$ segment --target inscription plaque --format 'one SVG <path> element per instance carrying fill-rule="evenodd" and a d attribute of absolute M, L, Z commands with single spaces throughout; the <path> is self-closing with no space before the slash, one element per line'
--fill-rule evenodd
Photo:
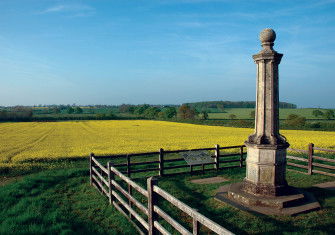
<path fill-rule="evenodd" d="M 184 158 L 188 165 L 193 165 L 210 163 L 214 163 L 214 160 L 210 154 L 206 151 L 192 151 L 188 152 L 185 152 L 181 153 L 181 156 Z"/>

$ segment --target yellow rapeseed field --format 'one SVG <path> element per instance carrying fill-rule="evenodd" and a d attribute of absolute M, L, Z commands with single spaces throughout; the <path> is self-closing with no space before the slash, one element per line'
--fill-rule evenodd
<path fill-rule="evenodd" d="M 170 150 L 209 147 L 219 144 L 222 146 L 237 145 L 243 144 L 246 139 L 253 131 L 252 129 L 196 125 L 160 121 L 126 120 L 124 121 L 80 121 L 58 122 L 38 122 L 16 123 L 1 123 L 0 126 L 0 154 L 0 163 L 16 163 L 28 160 L 50 158 L 64 158 L 87 156 L 91 151 L 97 154 L 126 153 L 156 151 L 160 148 Z M 335 132 L 289 130 L 285 130 L 281 133 L 286 136 L 290 144 L 294 148 L 306 149 L 308 143 L 313 142 L 316 146 L 330 148 L 335 147 Z"/>

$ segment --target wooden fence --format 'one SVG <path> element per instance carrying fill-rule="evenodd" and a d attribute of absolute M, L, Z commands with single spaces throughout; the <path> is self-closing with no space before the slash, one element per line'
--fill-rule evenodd
<path fill-rule="evenodd" d="M 121 173 L 127 174 L 128 177 L 130 177 L 132 173 L 136 173 L 152 171 L 156 171 L 158 176 L 171 175 L 190 172 L 190 173 L 197 172 L 202 172 L 210 170 L 218 170 L 223 169 L 240 167 L 244 167 L 245 156 L 246 154 L 245 149 L 245 145 L 230 146 L 222 147 L 216 144 L 214 148 L 203 148 L 184 150 L 179 150 L 167 151 L 161 148 L 159 151 L 155 152 L 138 153 L 128 154 L 124 154 L 104 156 L 97 156 L 93 154 L 95 159 L 109 159 L 112 161 L 112 165 L 119 168 L 122 167 L 127 168 L 124 170 L 120 170 Z M 194 151 L 214 151 L 214 154 L 210 157 L 212 157 L 214 161 L 209 163 L 202 163 L 191 165 L 185 164 L 185 159 L 181 157 L 173 158 L 167 158 L 166 156 L 169 154 L 174 154 L 186 152 L 191 152 Z M 157 158 L 153 161 L 148 161 L 144 159 L 136 161 L 137 157 L 144 156 L 148 156 L 153 154 Z M 173 169 L 178 169 L 180 168 L 187 169 L 178 173 L 166 171 Z M 238 153 L 223 153 L 219 150 L 234 150 Z M 123 159 L 126 161 L 120 164 L 115 161 L 119 159 Z M 133 169 L 138 166 L 142 166 L 142 169 Z M 201 169 L 194 169 L 200 165 Z M 239 163 L 236 165 L 232 165 L 233 162 Z M 170 163 L 174 163 L 174 165 L 167 165 Z M 152 167 L 153 164 L 158 164 L 154 167 Z M 235 157 L 235 159 L 229 158 L 230 157 Z M 224 158 L 228 159 L 229 160 L 224 160 Z M 133 161 L 134 158 L 136 162 Z"/>
<path fill-rule="evenodd" d="M 335 164 L 328 164 L 331 163 L 335 163 L 335 159 L 332 159 L 319 156 L 315 156 L 315 150 L 317 150 L 321 153 L 323 152 L 330 153 L 334 153 L 335 156 L 335 150 L 326 149 L 317 147 L 315 147 L 313 143 L 310 143 L 307 150 L 295 149 L 293 149 L 289 148 L 288 151 L 301 153 L 306 154 L 307 154 L 307 157 L 300 157 L 287 155 L 286 159 L 290 160 L 294 160 L 292 161 L 287 161 L 287 165 L 295 167 L 306 170 L 307 171 L 299 171 L 292 169 L 288 169 L 289 171 L 293 171 L 305 174 L 311 175 L 315 173 L 331 176 L 335 176 L 335 173 L 330 172 L 329 170 L 335 170 Z M 319 169 L 326 169 L 329 171 L 323 171 Z"/>
<path fill-rule="evenodd" d="M 221 147 L 217 144 L 214 148 L 202 148 L 198 149 L 166 151 L 162 149 L 156 152 L 139 153 L 105 156 L 100 156 L 90 155 L 90 183 L 95 187 L 104 195 L 108 197 L 110 204 L 114 205 L 116 209 L 126 216 L 129 220 L 141 234 L 157 234 L 158 232 L 164 234 L 170 234 L 160 221 L 163 221 L 182 234 L 199 234 L 201 224 L 217 234 L 232 234 L 232 233 L 179 200 L 164 190 L 157 186 L 157 179 L 151 177 L 147 179 L 147 189 L 142 187 L 130 178 L 131 174 L 140 172 L 157 171 L 158 176 L 177 174 L 166 171 L 179 168 L 188 168 L 190 169 L 179 173 L 224 169 L 238 167 L 243 167 L 245 159 L 244 145 Z M 315 150 L 322 152 L 335 153 L 335 150 L 324 149 L 316 147 L 312 144 L 308 144 L 308 150 L 292 149 L 287 150 L 291 152 L 297 152 L 301 154 L 307 154 L 307 157 L 300 157 L 287 155 L 287 165 L 306 170 L 306 172 L 290 169 L 289 170 L 310 175 L 316 173 L 332 176 L 335 176 L 330 170 L 335 170 L 335 159 L 332 159 L 319 156 L 315 156 Z M 166 156 L 169 154 L 175 154 L 190 151 L 214 151 L 213 157 L 214 161 L 209 163 L 201 164 L 197 164 L 190 166 L 181 162 L 185 159 L 179 157 L 170 158 Z M 158 198 L 165 200 L 192 218 L 191 232 L 158 206 Z M 158 158 L 153 161 L 143 161 L 132 162 L 132 158 L 153 155 Z M 109 160 L 106 167 L 98 161 L 102 159 Z M 219 151 L 222 150 L 235 150 L 235 153 L 225 153 Z M 113 160 L 125 158 L 125 163 L 120 163 Z M 237 157 L 237 159 L 221 160 L 227 157 Z M 138 194 L 144 198 L 145 204 L 139 199 Z M 143 169 L 133 169 L 137 166 L 143 166 Z M 200 170 L 193 170 L 197 166 L 201 166 Z M 322 171 L 318 168 L 323 168 L 328 169 L 328 171 Z M 172 166 L 168 166 L 167 163 L 176 163 Z M 213 166 L 210 169 L 205 167 L 209 165 Z M 239 165 L 230 165 L 235 162 Z M 157 164 L 156 168 L 150 166 Z M 121 185 L 126 185 L 126 189 Z"/>
<path fill-rule="evenodd" d="M 204 225 L 208 229 L 217 234 L 232 234 L 232 233 L 179 200 L 164 190 L 157 186 L 157 179 L 151 177 L 147 179 L 147 190 L 123 174 L 108 162 L 106 168 L 92 155 L 90 155 L 90 183 L 98 189 L 101 193 L 109 198 L 109 202 L 114 205 L 116 209 L 126 216 L 129 220 L 141 234 L 158 234 L 158 232 L 162 234 L 170 234 L 164 226 L 158 221 L 165 221 L 181 234 L 199 234 L 200 230 L 200 225 Z M 190 231 L 178 222 L 162 209 L 158 205 L 158 197 L 162 198 L 192 218 L 192 231 Z M 147 205 L 145 205 L 135 198 L 133 190 L 146 199 Z M 126 184 L 128 189 L 127 191 L 121 184 Z M 115 180 L 117 176 L 120 180 L 119 181 Z"/>

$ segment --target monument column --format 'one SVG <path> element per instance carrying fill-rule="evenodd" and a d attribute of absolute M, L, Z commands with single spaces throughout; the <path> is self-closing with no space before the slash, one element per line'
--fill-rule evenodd
<path fill-rule="evenodd" d="M 238 208 L 250 210 L 265 214 L 274 215 L 293 215 L 319 209 L 320 205 L 313 196 L 313 195 L 300 189 L 288 186 L 285 178 L 286 166 L 286 150 L 289 146 L 284 136 L 279 135 L 279 100 L 278 77 L 278 66 L 283 55 L 275 51 L 273 47 L 276 36 L 275 32 L 271 29 L 265 29 L 259 34 L 263 49 L 253 57 L 257 67 L 257 85 L 256 98 L 255 129 L 254 133 L 250 135 L 245 143 L 247 147 L 246 172 L 246 176 L 242 182 L 232 184 L 227 188 L 219 189 L 215 197 L 217 200 L 226 202 Z"/>
<path fill-rule="evenodd" d="M 273 48 L 274 42 L 276 38 L 275 32 L 271 29 L 264 29 L 260 34 L 260 39 L 263 49 L 257 54 L 252 56 L 257 66 L 257 81 L 255 123 L 255 133 L 251 135 L 245 143 L 247 147 L 247 166 L 246 177 L 244 181 L 243 190 L 250 193 L 256 194 L 276 196 L 282 194 L 287 185 L 285 178 L 286 154 L 286 150 L 289 145 L 284 137 L 279 134 L 279 105 L 278 72 L 278 66 L 282 58 L 283 54 L 277 53 Z"/>

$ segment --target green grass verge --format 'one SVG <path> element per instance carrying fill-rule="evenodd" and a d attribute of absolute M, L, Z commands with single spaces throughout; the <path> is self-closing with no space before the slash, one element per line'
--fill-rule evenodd
<path fill-rule="evenodd" d="M 1 209 L 0 234 L 48 234 L 52 233 L 63 234 L 136 234 L 135 230 L 125 217 L 108 204 L 108 200 L 89 184 L 87 160 L 78 160 L 71 164 L 60 164 L 61 169 L 50 169 L 24 176 L 16 181 L 0 187 L 0 201 Z M 190 206 L 198 209 L 201 213 L 237 234 L 268 234 L 272 233 L 279 234 L 335 234 L 334 224 L 335 218 L 335 192 L 330 190 L 315 188 L 313 184 L 334 180 L 334 178 L 320 175 L 309 176 L 291 172 L 287 172 L 287 180 L 290 185 L 303 188 L 315 195 L 322 206 L 322 210 L 292 217 L 286 216 L 262 216 L 242 211 L 213 199 L 216 190 L 223 185 L 241 181 L 245 175 L 245 167 L 218 171 L 214 171 L 203 174 L 191 175 L 187 174 L 171 177 L 165 177 L 159 178 L 159 186 Z M 175 208 L 170 206 L 166 201 L 160 200 L 160 207 L 188 228 L 191 222 L 190 218 Z M 223 183 L 202 185 L 191 183 L 190 179 L 202 178 L 211 176 L 221 176 L 229 180 Z M 146 183 L 145 178 L 138 178 L 137 182 L 145 187 Z M 148 176 L 147 172 L 135 176 L 139 177 Z M 202 230 L 202 234 L 208 234 L 209 230 Z M 169 229 L 166 223 L 161 223 Z M 13 171 L 18 175 L 19 171 Z"/>
<path fill-rule="evenodd" d="M 113 207 L 109 206 L 108 201 L 93 188 L 88 184 L 88 173 L 87 168 L 77 169 L 49 170 L 27 176 L 16 182 L 8 184 L 0 188 L 0 202 L 1 206 L 0 217 L 2 218 L 0 222 L 0 234 L 71 234 L 75 233 L 82 234 L 134 234 L 136 232 L 123 215 L 119 214 Z"/>
<path fill-rule="evenodd" d="M 205 177 L 201 175 L 195 176 L 175 177 L 163 178 L 159 180 L 159 186 L 166 190 L 173 195 L 192 207 L 199 209 L 199 212 L 233 232 L 237 234 L 268 234 L 272 233 L 279 234 L 297 233 L 314 234 L 334 234 L 335 230 L 334 226 L 335 204 L 335 191 L 324 190 L 311 186 L 314 184 L 331 180 L 335 178 L 317 175 L 308 176 L 296 173 L 288 172 L 287 179 L 290 185 L 303 188 L 308 191 L 313 193 L 317 198 L 321 204 L 323 209 L 321 211 L 295 216 L 297 217 L 283 216 L 263 216 L 238 210 L 224 203 L 218 202 L 213 198 L 218 188 L 223 185 L 241 181 L 245 175 L 245 167 L 220 171 L 217 175 L 215 172 L 206 174 L 206 176 L 221 176 L 230 180 L 228 182 L 208 185 L 202 185 L 191 183 L 190 179 L 200 178 Z M 176 218 L 180 217 L 180 211 L 176 210 L 171 210 L 167 204 L 163 207 Z M 208 232 L 207 230 L 202 230 L 204 234 Z"/>

